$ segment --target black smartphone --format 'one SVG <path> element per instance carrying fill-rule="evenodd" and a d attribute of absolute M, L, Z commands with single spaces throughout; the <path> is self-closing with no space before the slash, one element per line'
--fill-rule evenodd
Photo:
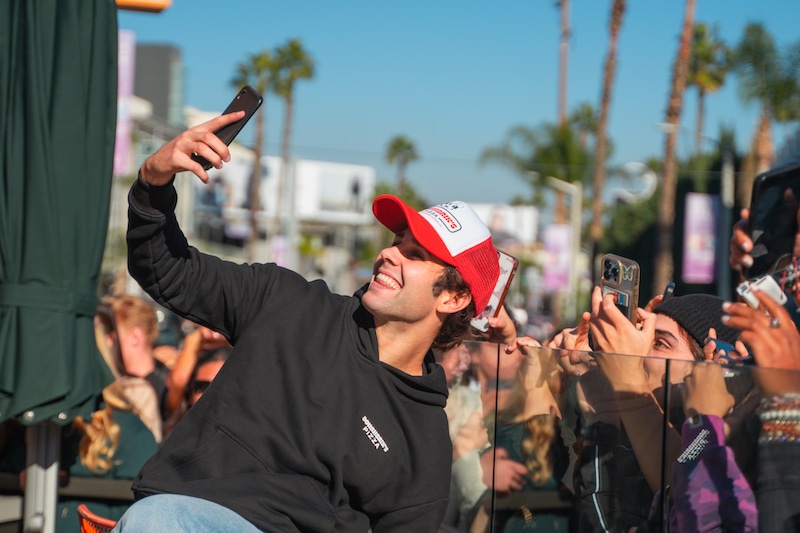
<path fill-rule="evenodd" d="M 636 261 L 613 254 L 606 254 L 602 256 L 600 284 L 603 296 L 613 294 L 617 308 L 632 322 L 636 323 L 639 296 L 640 278 L 640 267 Z"/>
<path fill-rule="evenodd" d="M 798 205 L 800 205 L 800 164 L 791 164 L 762 174 L 756 177 L 753 183 L 749 221 L 749 233 L 753 243 L 753 248 L 750 254 L 753 258 L 753 265 L 743 270 L 744 276 L 748 279 L 756 278 L 772 273 L 788 266 L 792 261 L 798 228 Z"/>
<path fill-rule="evenodd" d="M 248 85 L 247 85 L 239 91 L 231 102 L 223 112 L 223 115 L 242 110 L 246 112 L 243 118 L 233 123 L 229 124 L 214 132 L 226 145 L 230 144 L 262 104 L 263 98 L 257 91 Z M 209 170 L 213 165 L 200 155 L 191 155 L 192 159 L 202 165 L 205 170 Z"/>
<path fill-rule="evenodd" d="M 500 268 L 500 274 L 498 280 L 487 304 L 483 311 L 477 316 L 471 319 L 471 325 L 482 332 L 486 332 L 489 328 L 488 319 L 497 316 L 505 298 L 514 276 L 519 263 L 516 257 L 497 249 Z"/>

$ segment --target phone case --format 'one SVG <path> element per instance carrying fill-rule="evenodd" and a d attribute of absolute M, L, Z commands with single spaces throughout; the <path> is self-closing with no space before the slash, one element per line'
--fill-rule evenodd
<path fill-rule="evenodd" d="M 743 269 L 744 276 L 750 280 L 781 269 L 790 264 L 793 255 L 796 236 L 798 229 L 797 214 L 800 201 L 800 165 L 794 164 L 779 168 L 757 176 L 754 181 L 752 190 L 749 223 L 749 233 L 753 243 L 753 249 L 750 254 L 753 258 L 753 266 Z"/>
<path fill-rule="evenodd" d="M 603 296 L 614 293 L 617 307 L 632 322 L 636 322 L 639 296 L 640 278 L 640 267 L 636 261 L 613 254 L 606 254 L 602 256 L 600 284 Z"/>
<path fill-rule="evenodd" d="M 254 89 L 248 85 L 241 89 L 223 112 L 223 115 L 242 110 L 246 112 L 245 116 L 238 121 L 227 125 L 220 129 L 214 132 L 226 145 L 229 145 L 235 138 L 262 104 L 264 98 Z M 201 164 L 205 170 L 209 170 L 213 165 L 203 157 L 193 155 L 191 158 Z"/>
<path fill-rule="evenodd" d="M 498 250 L 498 258 L 500 266 L 500 274 L 499 278 L 487 305 L 482 312 L 471 320 L 471 325 L 483 333 L 489 330 L 488 318 L 497 316 L 513 279 L 515 273 L 518 266 L 518 260 L 514 257 L 502 251 Z"/>
<path fill-rule="evenodd" d="M 757 279 L 746 281 L 737 286 L 737 292 L 747 304 L 756 309 L 760 307 L 760 303 L 752 292 L 752 288 L 755 287 L 783 306 L 787 301 L 787 296 L 773 276 L 767 275 Z"/>

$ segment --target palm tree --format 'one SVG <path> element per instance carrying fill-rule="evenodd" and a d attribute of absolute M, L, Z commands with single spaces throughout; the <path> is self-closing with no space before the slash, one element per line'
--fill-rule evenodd
<path fill-rule="evenodd" d="M 570 7 L 569 0 L 557 0 L 556 5 L 560 10 L 560 32 L 559 63 L 558 116 L 560 125 L 567 123 L 567 80 L 568 66 L 569 44 L 571 33 L 569 18 L 570 18 Z"/>
<path fill-rule="evenodd" d="M 626 6 L 625 0 L 613 0 L 609 28 L 609 38 L 608 51 L 605 63 L 603 89 L 600 108 L 600 114 L 597 124 L 596 135 L 595 160 L 593 180 L 592 220 L 589 235 L 592 266 L 596 250 L 596 245 L 603 233 L 602 219 L 603 215 L 603 202 L 602 195 L 605 179 L 605 163 L 607 156 L 607 128 L 612 88 L 616 71 L 618 38 Z"/>
<path fill-rule="evenodd" d="M 582 146 L 574 129 L 567 123 L 563 124 L 545 123 L 536 130 L 523 126 L 516 126 L 510 129 L 505 139 L 501 144 L 484 149 L 479 160 L 479 164 L 497 163 L 510 168 L 519 174 L 522 179 L 532 186 L 532 203 L 539 206 L 544 202 L 541 194 L 545 177 L 550 176 L 571 183 L 584 181 L 587 169 L 591 162 L 591 156 L 587 148 Z M 563 204 L 563 195 L 557 190 L 555 212 L 555 222 L 560 223 L 566 220 Z"/>
<path fill-rule="evenodd" d="M 734 66 L 739 82 L 739 94 L 746 101 L 758 101 L 761 107 L 759 120 L 753 143 L 756 163 L 756 173 L 762 173 L 770 168 L 774 155 L 774 149 L 771 130 L 773 120 L 780 122 L 800 119 L 800 113 L 800 43 L 794 44 L 784 56 L 777 50 L 773 38 L 760 23 L 751 23 L 746 26 L 744 36 L 734 51 Z"/>
<path fill-rule="evenodd" d="M 397 194 L 402 197 L 406 192 L 406 177 L 405 172 L 408 164 L 419 159 L 419 155 L 413 142 L 407 137 L 403 135 L 397 135 L 391 139 L 386 148 L 385 157 L 386 162 L 390 164 L 397 164 L 396 184 L 397 190 Z"/>
<path fill-rule="evenodd" d="M 260 161 L 265 140 L 266 102 L 266 97 L 256 115 L 255 133 L 254 160 L 250 181 L 249 202 L 249 223 L 250 229 L 247 245 L 247 257 L 249 262 L 254 261 L 254 252 L 259 233 L 257 214 L 261 210 L 260 199 L 261 165 Z M 274 60 L 272 55 L 269 51 L 265 50 L 251 55 L 247 61 L 238 64 L 231 84 L 238 89 L 246 85 L 251 85 L 264 97 L 270 89 L 274 81 Z"/>
<path fill-rule="evenodd" d="M 598 124 L 598 116 L 596 111 L 590 102 L 584 102 L 571 112 L 568 119 L 568 123 L 577 129 L 578 133 L 578 140 L 582 147 L 588 147 L 588 140 L 590 135 L 596 135 Z"/>
<path fill-rule="evenodd" d="M 283 189 L 286 178 L 287 167 L 289 162 L 289 153 L 294 107 L 294 90 L 295 84 L 298 80 L 314 78 L 315 61 L 303 47 L 300 39 L 294 38 L 275 50 L 276 79 L 273 92 L 284 100 L 284 118 L 281 145 L 281 156 L 282 162 L 278 185 L 279 206 L 283 199 Z M 285 227 L 281 227 L 281 232 L 287 231 Z"/>
<path fill-rule="evenodd" d="M 700 153 L 704 126 L 705 104 L 705 96 L 716 91 L 724 84 L 726 76 L 731 64 L 731 51 L 719 37 L 716 26 L 709 29 L 705 23 L 697 23 L 694 28 L 694 34 L 690 58 L 687 85 L 697 87 L 697 99 L 698 103 L 696 125 L 695 153 Z"/>
<path fill-rule="evenodd" d="M 659 294 L 672 278 L 674 269 L 673 242 L 677 181 L 676 143 L 687 78 L 693 30 L 695 7 L 696 0 L 686 0 L 685 11 L 679 47 L 673 68 L 672 84 L 667 108 L 666 121 L 669 127 L 666 133 L 663 179 L 658 212 L 657 243 L 652 294 Z"/>

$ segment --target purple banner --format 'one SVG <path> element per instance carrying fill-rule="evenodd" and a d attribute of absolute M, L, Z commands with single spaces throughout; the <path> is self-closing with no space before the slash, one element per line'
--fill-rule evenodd
<path fill-rule="evenodd" d="M 716 196 L 702 193 L 688 193 L 685 202 L 685 224 L 683 244 L 682 280 L 687 283 L 705 284 L 713 282 L 715 278 L 717 229 L 715 214 L 715 204 Z"/>
<path fill-rule="evenodd" d="M 571 225 L 562 225 L 552 224 L 544 228 L 543 241 L 546 258 L 543 267 L 544 288 L 546 292 L 554 292 L 558 290 L 568 288 L 569 284 L 570 264 L 571 260 L 572 230 Z"/>
<path fill-rule="evenodd" d="M 135 70 L 135 55 L 136 39 L 133 31 L 120 29 L 118 33 L 118 93 L 117 116 L 113 171 L 115 175 L 126 175 L 132 172 L 131 156 L 130 152 L 132 121 L 130 114 L 130 103 L 133 93 Z"/>

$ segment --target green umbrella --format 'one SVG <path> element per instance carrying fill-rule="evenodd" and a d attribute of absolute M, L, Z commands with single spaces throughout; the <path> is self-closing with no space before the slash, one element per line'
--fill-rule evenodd
<path fill-rule="evenodd" d="M 97 300 L 97 282 L 104 248 L 109 208 L 116 115 L 117 57 L 116 7 L 113 0 L 6 0 L 0 4 L 0 158 L 0 422 L 14 416 L 27 424 L 52 419 L 65 424 L 107 384 L 110 376 L 96 348 L 93 321 Z"/>
<path fill-rule="evenodd" d="M 97 284 L 107 231 L 116 116 L 117 62 L 117 24 L 115 0 L 5 0 L 0 3 L 0 422 L 15 417 L 27 425 L 68 423 L 77 413 L 88 414 L 99 391 L 112 379 L 97 350 L 92 323 L 97 301 Z"/>

